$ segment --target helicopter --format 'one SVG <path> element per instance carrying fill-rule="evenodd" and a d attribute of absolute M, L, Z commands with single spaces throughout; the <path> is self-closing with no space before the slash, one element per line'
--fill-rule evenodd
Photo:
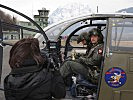
<path fill-rule="evenodd" d="M 78 45 L 76 40 L 79 35 L 83 32 L 87 32 L 93 28 L 99 28 L 101 31 L 104 37 L 104 47 L 102 55 L 103 57 L 101 64 L 100 75 L 97 87 L 96 94 L 96 100 L 131 100 L 133 97 L 133 88 L 132 86 L 133 80 L 132 76 L 133 72 L 133 67 L 132 69 L 133 63 L 133 15 L 131 14 L 120 13 L 110 14 L 88 14 L 67 19 L 50 25 L 43 29 L 36 23 L 30 18 L 23 14 L 13 9 L 0 4 L 0 7 L 7 9 L 16 13 L 24 17 L 33 23 L 38 29 L 39 30 L 27 28 L 17 25 L 9 25 L 8 23 L 9 26 L 23 29 L 36 32 L 37 34 L 33 37 L 38 39 L 40 43 L 40 46 L 41 50 L 47 52 L 48 56 L 51 57 L 56 56 L 57 60 L 53 63 L 59 68 L 62 63 L 66 60 L 71 57 L 72 53 L 85 53 L 86 51 L 86 46 L 79 43 Z M 0 39 L 1 37 L 0 44 L 1 42 L 0 51 L 0 76 L 2 72 L 2 70 L 3 46 L 10 45 L 10 44 L 3 41 L 3 36 L 4 35 L 0 34 Z M 2 34 L 2 25 L 6 25 L 8 24 L 4 22 L 0 22 L 0 30 Z M 78 97 L 85 97 L 79 93 Z M 69 97 L 70 100 L 74 97 Z M 77 98 L 74 100 L 78 100 Z M 66 99 L 68 99 L 67 96 Z"/>

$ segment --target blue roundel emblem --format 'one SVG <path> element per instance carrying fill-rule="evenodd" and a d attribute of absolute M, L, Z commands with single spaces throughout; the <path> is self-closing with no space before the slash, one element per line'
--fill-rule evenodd
<path fill-rule="evenodd" d="M 114 68 L 110 68 L 105 74 L 105 80 L 107 84 L 111 87 L 116 88 L 118 88 L 125 84 L 126 80 L 126 74 L 123 69 L 116 67 L 112 67 Z"/>

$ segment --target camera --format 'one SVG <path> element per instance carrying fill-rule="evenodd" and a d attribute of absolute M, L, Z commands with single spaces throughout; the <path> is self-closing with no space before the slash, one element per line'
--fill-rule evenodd
<path fill-rule="evenodd" d="M 62 62 L 62 58 L 60 48 L 61 50 L 61 39 L 58 39 L 58 41 L 48 41 L 48 45 L 47 43 L 48 46 L 45 48 L 41 50 L 41 54 L 43 57 L 44 58 L 48 59 L 52 65 L 53 68 L 57 70 L 59 70 L 60 65 Z"/>

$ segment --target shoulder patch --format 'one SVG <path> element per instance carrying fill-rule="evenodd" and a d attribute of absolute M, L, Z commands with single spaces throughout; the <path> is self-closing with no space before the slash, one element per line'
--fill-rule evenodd
<path fill-rule="evenodd" d="M 103 53 L 103 49 L 101 48 L 99 49 L 98 50 L 98 54 L 102 54 Z"/>

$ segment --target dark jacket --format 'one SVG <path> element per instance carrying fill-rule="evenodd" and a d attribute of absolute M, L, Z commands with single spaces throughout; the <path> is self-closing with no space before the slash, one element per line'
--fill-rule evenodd
<path fill-rule="evenodd" d="M 102 56 L 103 50 L 103 43 L 95 45 L 90 48 L 88 49 L 90 50 L 87 50 L 86 56 L 82 57 L 79 58 L 79 60 L 83 65 L 92 66 L 97 66 L 101 65 Z"/>
<path fill-rule="evenodd" d="M 103 52 L 103 43 L 99 44 L 97 44 L 92 46 L 92 47 L 87 50 L 86 56 L 82 57 L 79 58 L 79 62 L 83 64 L 88 70 L 88 73 L 90 74 L 87 74 L 88 80 L 92 83 L 97 85 L 98 83 L 99 76 L 102 59 L 103 55 L 102 56 Z"/>
<path fill-rule="evenodd" d="M 61 98 L 65 97 L 65 92 L 66 94 L 65 87 L 62 77 L 61 77 L 59 72 L 49 70 L 48 68 L 47 70 L 47 64 L 38 66 L 37 65 L 34 60 L 26 60 L 23 66 L 19 68 L 12 69 L 11 73 L 7 76 L 6 77 L 4 81 L 5 96 L 6 100 L 51 100 L 53 96 L 54 97 L 57 98 Z"/>

